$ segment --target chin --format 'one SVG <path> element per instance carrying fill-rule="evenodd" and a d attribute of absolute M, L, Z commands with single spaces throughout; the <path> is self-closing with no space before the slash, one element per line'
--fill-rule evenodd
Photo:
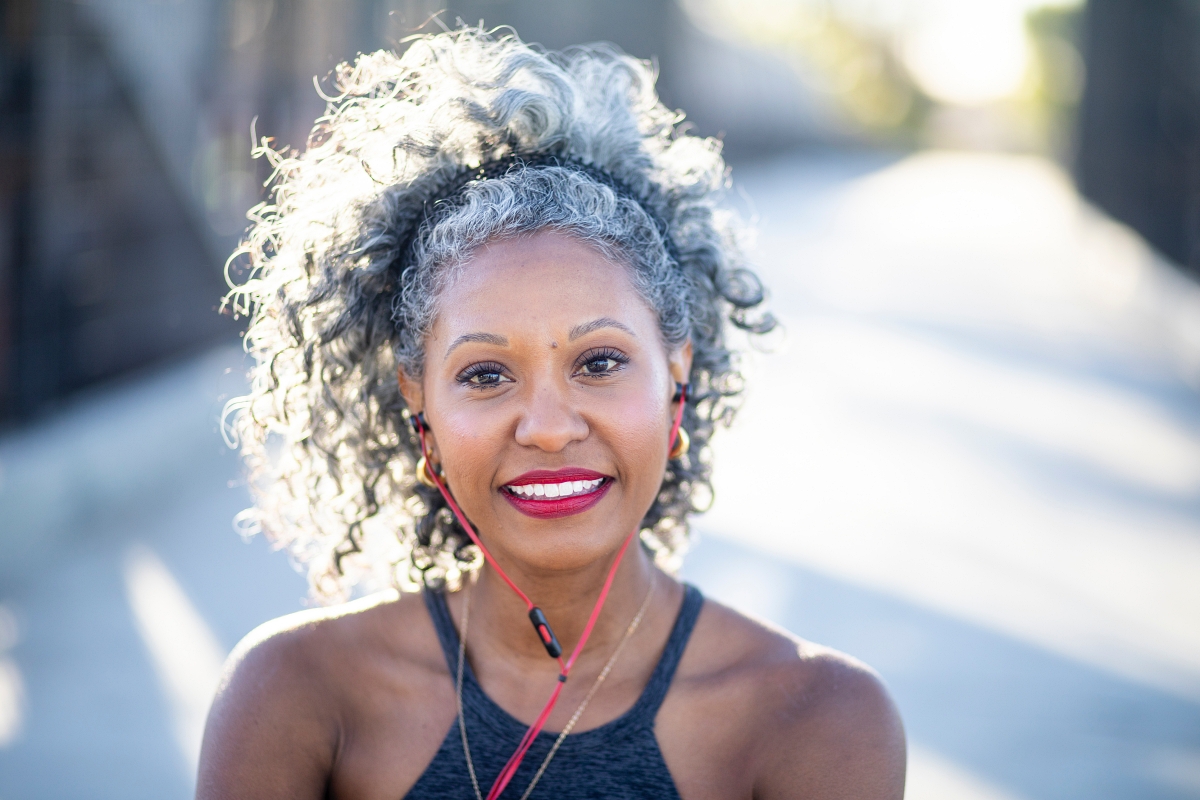
<path fill-rule="evenodd" d="M 538 526 L 538 530 L 519 533 L 521 543 L 505 548 L 511 555 L 523 562 L 527 568 L 555 572 L 571 572 L 581 570 L 608 559 L 615 550 L 619 549 L 629 530 L 597 532 L 584 526 L 564 526 L 550 524 Z M 550 525 L 555 529 L 547 530 Z"/>

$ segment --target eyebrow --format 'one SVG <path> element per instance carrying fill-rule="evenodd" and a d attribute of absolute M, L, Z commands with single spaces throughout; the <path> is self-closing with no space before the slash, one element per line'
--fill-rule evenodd
<path fill-rule="evenodd" d="M 446 351 L 446 358 L 460 345 L 473 342 L 491 344 L 499 346 L 508 346 L 509 342 L 506 337 L 495 334 L 483 332 L 472 332 L 460 336 L 455 339 Z"/>
<path fill-rule="evenodd" d="M 573 341 L 587 334 L 603 328 L 615 328 L 623 331 L 636 339 L 636 334 L 627 326 L 617 320 L 607 317 L 601 317 L 590 322 L 575 326 L 570 330 L 568 340 Z"/>

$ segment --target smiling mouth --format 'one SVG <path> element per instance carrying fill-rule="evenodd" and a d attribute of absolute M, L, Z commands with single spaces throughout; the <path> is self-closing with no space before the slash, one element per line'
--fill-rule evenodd
<path fill-rule="evenodd" d="M 589 494 L 598 490 L 606 479 L 565 481 L 560 483 L 534 483 L 519 485 L 508 485 L 503 488 L 513 496 L 535 500 L 549 500 Z"/>
<path fill-rule="evenodd" d="M 516 509 L 525 515 L 540 518 L 556 518 L 582 513 L 600 501 L 613 483 L 613 479 L 589 470 L 568 469 L 555 472 L 541 470 L 528 473 L 502 487 L 501 493 Z"/>

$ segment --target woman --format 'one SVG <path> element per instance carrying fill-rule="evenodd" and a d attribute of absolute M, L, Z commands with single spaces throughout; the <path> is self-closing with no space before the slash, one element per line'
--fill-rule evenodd
<path fill-rule="evenodd" d="M 264 150 L 280 172 L 272 206 L 259 207 L 244 249 L 251 277 L 230 296 L 236 310 L 252 314 L 247 345 L 258 361 L 251 394 L 240 401 L 237 427 L 258 499 L 248 518 L 308 565 L 316 596 L 337 601 L 359 582 L 383 581 L 395 587 L 342 605 L 293 615 L 263 626 L 237 648 L 211 712 L 201 757 L 199 798 L 856 798 L 886 800 L 903 794 L 904 740 L 897 714 L 875 675 L 857 661 L 751 621 L 671 577 L 694 505 L 709 488 L 708 442 L 716 422 L 727 420 L 740 388 L 725 334 L 726 319 L 753 334 L 770 328 L 757 279 L 739 263 L 736 221 L 717 206 L 726 173 L 716 143 L 687 135 L 657 100 L 649 67 L 605 46 L 541 53 L 515 40 L 468 30 L 416 39 L 402 57 L 376 52 L 339 71 L 340 89 L 299 158 Z"/>

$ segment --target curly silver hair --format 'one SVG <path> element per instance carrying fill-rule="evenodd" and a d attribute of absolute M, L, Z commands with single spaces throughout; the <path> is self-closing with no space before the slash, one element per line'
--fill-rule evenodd
<path fill-rule="evenodd" d="M 271 201 L 251 209 L 248 234 L 229 262 L 246 270 L 224 301 L 234 314 L 251 316 L 244 346 L 255 359 L 250 393 L 227 406 L 229 437 L 246 459 L 256 505 L 238 517 L 249 532 L 261 530 L 308 568 L 313 594 L 321 600 L 340 600 L 360 581 L 411 588 L 423 582 L 456 581 L 479 557 L 437 493 L 414 480 L 419 445 L 408 426 L 396 370 L 423 375 L 424 342 L 438 311 L 438 296 L 477 249 L 490 240 L 552 228 L 578 238 L 628 267 L 633 285 L 657 315 L 667 345 L 692 341 L 694 356 L 684 423 L 693 443 L 688 457 L 670 463 L 658 496 L 643 520 L 642 541 L 665 566 L 676 562 L 687 536 L 687 517 L 711 497 L 708 442 L 717 422 L 729 422 L 742 387 L 732 351 L 726 344 L 726 321 L 755 333 L 772 327 L 758 278 L 743 265 L 740 222 L 720 204 L 728 181 L 718 142 L 686 134 L 680 116 L 658 102 L 651 66 L 604 44 L 544 53 L 511 36 L 467 29 L 415 38 L 402 56 L 381 50 L 336 69 L 338 90 L 315 125 L 303 155 L 258 149 L 276 168 Z M 464 181 L 465 172 L 506 160 L 510 167 L 494 177 Z"/>

